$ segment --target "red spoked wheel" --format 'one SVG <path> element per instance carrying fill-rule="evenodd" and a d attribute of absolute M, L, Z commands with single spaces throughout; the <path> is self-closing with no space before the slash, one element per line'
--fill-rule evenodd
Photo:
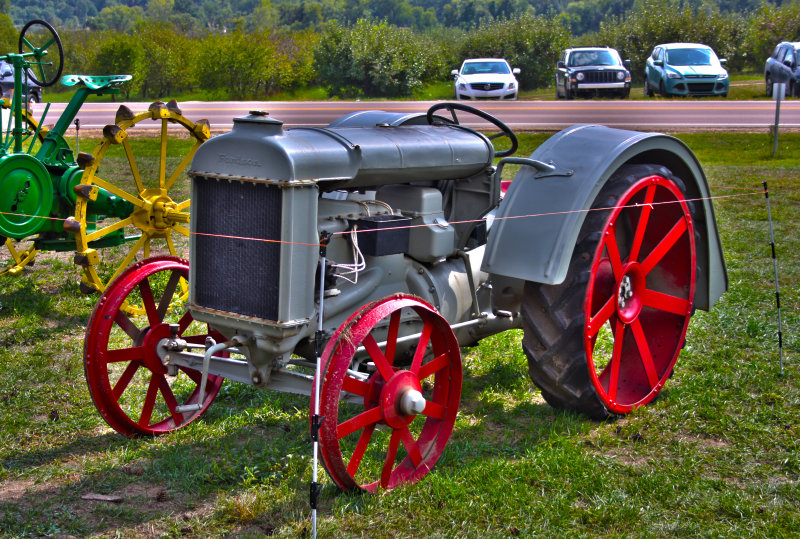
<path fill-rule="evenodd" d="M 522 306 L 523 346 L 528 358 L 530 376 L 549 403 L 556 407 L 577 410 L 599 419 L 626 413 L 653 400 L 670 376 L 683 345 L 693 309 L 697 269 L 695 225 L 693 219 L 693 203 L 686 199 L 684 182 L 665 167 L 647 164 L 624 165 L 612 175 L 595 200 L 580 231 L 565 281 L 557 286 L 526 282 Z"/>
<path fill-rule="evenodd" d="M 614 412 L 625 413 L 652 400 L 670 376 L 683 344 L 693 308 L 696 257 L 693 219 L 683 194 L 675 183 L 661 176 L 654 175 L 639 180 L 625 192 L 608 218 L 594 256 L 585 300 L 584 345 L 594 386 L 606 406 Z M 598 340 L 604 333 L 608 342 L 599 345 Z"/>
<path fill-rule="evenodd" d="M 345 490 L 361 489 L 370 492 L 416 482 L 428 473 L 438 460 L 452 433 L 459 405 L 462 381 L 461 357 L 458 343 L 447 321 L 431 306 L 416 297 L 400 294 L 364 306 L 339 327 L 330 340 L 322 356 L 323 374 L 320 392 L 321 416 L 320 443 L 323 462 L 330 476 L 339 487 Z M 401 326 L 412 317 L 422 329 L 419 338 L 408 351 L 411 356 L 410 364 L 400 367 L 401 349 L 407 346 L 399 340 Z M 353 359 L 362 345 L 374 366 L 374 372 L 358 367 Z M 382 350 L 379 341 L 383 339 L 386 343 Z"/>
<path fill-rule="evenodd" d="M 191 313 L 183 313 L 181 281 L 188 279 L 188 262 L 176 257 L 157 257 L 142 261 L 126 269 L 106 290 L 96 306 L 88 324 L 84 347 L 85 371 L 90 392 L 96 407 L 109 425 L 126 436 L 155 435 L 167 433 L 184 426 L 201 416 L 219 392 L 223 378 L 209 374 L 204 393 L 200 395 L 201 375 L 199 371 L 180 366 L 170 369 L 158 357 L 156 348 L 160 340 L 171 336 L 170 324 L 178 324 L 180 337 L 193 344 L 204 344 L 208 333 L 206 325 L 194 322 Z M 144 316 L 128 316 L 122 306 L 132 301 L 144 306 Z M 181 413 L 176 410 L 177 406 L 201 403 L 200 410 Z M 219 340 L 223 337 L 216 333 L 213 338 Z"/>

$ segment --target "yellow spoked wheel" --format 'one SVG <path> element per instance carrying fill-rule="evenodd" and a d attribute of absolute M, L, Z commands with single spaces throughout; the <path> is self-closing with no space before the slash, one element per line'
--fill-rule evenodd
<path fill-rule="evenodd" d="M 114 124 L 106 126 L 103 131 L 103 140 L 86 160 L 81 183 L 75 187 L 76 197 L 75 218 L 67 221 L 64 228 L 75 233 L 77 248 L 75 261 L 83 270 L 81 289 L 86 293 L 103 292 L 107 284 L 135 261 L 157 255 L 183 256 L 188 250 L 190 197 L 186 170 L 197 149 L 211 135 L 207 120 L 192 122 L 185 118 L 175 101 L 153 103 L 146 112 L 136 114 L 123 105 L 117 112 Z M 143 132 L 132 137 L 132 129 L 145 120 L 162 122 L 158 137 Z M 142 306 L 126 304 L 123 309 L 132 314 L 142 314 Z M 183 278 L 180 283 L 184 299 L 189 289 Z"/>
<path fill-rule="evenodd" d="M 32 263 L 36 257 L 37 251 L 34 245 L 34 237 L 17 240 L 0 236 L 4 247 L 0 247 L 0 275 L 21 275 L 24 267 Z M 24 118 L 23 147 L 26 153 L 31 154 L 37 151 L 48 130 L 44 125 L 40 130 L 37 121 L 27 106 L 23 104 L 22 110 Z M 0 108 L 4 109 L 3 119 L 11 113 L 11 99 L 7 97 L 0 99 Z M 5 133 L 10 124 L 4 121 L 0 129 Z M 2 140 L 10 140 L 7 134 Z"/>

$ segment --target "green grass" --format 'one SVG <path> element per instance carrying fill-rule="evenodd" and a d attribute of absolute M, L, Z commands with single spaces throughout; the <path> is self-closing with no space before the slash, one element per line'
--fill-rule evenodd
<path fill-rule="evenodd" d="M 679 136 L 697 153 L 710 181 L 731 287 L 711 312 L 697 312 L 691 324 L 685 348 L 672 377 L 656 401 L 622 419 L 600 423 L 548 407 L 530 381 L 518 331 L 502 333 L 465 352 L 462 403 L 453 436 L 436 468 L 419 483 L 376 495 L 344 494 L 323 475 L 319 528 L 321 537 L 415 537 L 794 536 L 800 528 L 800 382 L 798 327 L 800 323 L 800 184 L 800 134 L 782 134 L 778 158 L 771 158 L 772 143 L 766 134 L 692 134 Z M 82 351 L 85 327 L 96 299 L 78 293 L 78 274 L 68 256 L 43 253 L 21 277 L 0 279 L 0 537 L 78 536 L 307 536 L 310 528 L 308 498 L 311 467 L 306 398 L 258 390 L 228 381 L 204 418 L 175 433 L 155 439 L 126 439 L 108 428 L 95 409 L 84 381 Z M 768 180 L 780 273 L 785 375 L 779 375 L 776 314 L 767 216 L 762 184 Z M 528 155 L 547 135 L 522 135 L 520 155 Z M 90 493 L 120 496 L 120 503 L 83 500 Z"/>

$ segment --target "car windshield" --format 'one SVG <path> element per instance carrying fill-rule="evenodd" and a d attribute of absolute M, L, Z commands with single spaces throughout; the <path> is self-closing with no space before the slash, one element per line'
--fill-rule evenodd
<path fill-rule="evenodd" d="M 681 49 L 669 49 L 667 52 L 666 63 L 675 66 L 708 66 L 715 65 L 716 61 L 716 57 L 711 49 L 687 48 Z"/>
<path fill-rule="evenodd" d="M 620 65 L 620 61 L 616 55 L 609 51 L 601 50 L 599 51 L 575 51 L 570 55 L 569 64 L 570 67 L 594 66 L 615 66 Z"/>
<path fill-rule="evenodd" d="M 510 72 L 509 66 L 505 62 L 493 61 L 483 61 L 479 62 L 473 62 L 465 63 L 462 69 L 462 75 L 483 74 L 491 73 L 496 74 L 509 74 Z"/>

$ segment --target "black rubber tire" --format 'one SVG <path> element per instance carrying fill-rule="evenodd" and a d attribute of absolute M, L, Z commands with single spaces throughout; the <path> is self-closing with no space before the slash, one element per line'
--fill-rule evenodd
<path fill-rule="evenodd" d="M 577 411 L 597 420 L 601 420 L 619 415 L 607 409 L 592 383 L 584 345 L 584 302 L 595 250 L 602 237 L 609 211 L 590 211 L 581 227 L 565 281 L 559 285 L 549 285 L 533 282 L 525 282 L 521 311 L 523 332 L 522 347 L 528 359 L 529 375 L 548 403 L 555 408 Z M 685 183 L 662 165 L 625 165 L 612 175 L 593 203 L 592 208 L 612 208 L 626 191 L 640 179 L 657 174 L 673 181 L 682 192 L 686 193 Z M 688 202 L 689 210 L 694 220 L 695 211 L 692 203 Z M 697 227 L 695 231 L 695 244 L 697 241 Z"/>
<path fill-rule="evenodd" d="M 771 79 L 769 75 L 768 74 L 765 78 L 766 94 L 766 96 L 771 98 L 772 97 L 773 89 Z"/>

